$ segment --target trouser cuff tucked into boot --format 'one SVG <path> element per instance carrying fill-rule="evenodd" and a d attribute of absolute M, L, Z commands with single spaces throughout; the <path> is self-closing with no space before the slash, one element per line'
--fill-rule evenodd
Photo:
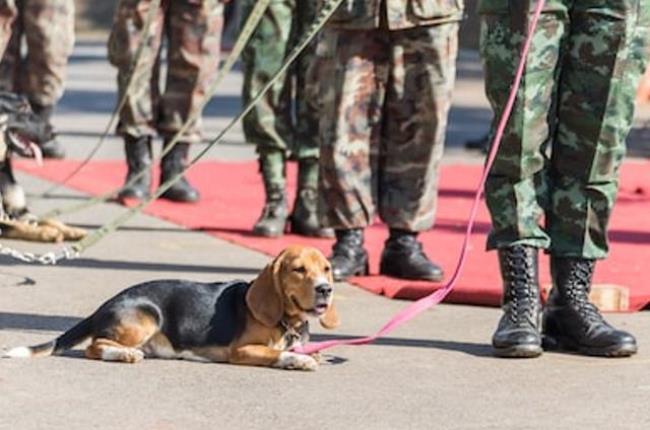
<path fill-rule="evenodd" d="M 299 235 L 317 237 L 334 237 L 334 230 L 321 227 L 318 216 L 317 208 L 318 204 L 318 175 L 319 163 L 317 158 L 308 158 L 299 160 L 298 177 L 298 187 L 291 217 L 291 232 Z"/>
<path fill-rule="evenodd" d="M 161 175 L 160 182 L 161 184 L 173 178 L 184 170 L 188 163 L 188 159 L 190 144 L 185 142 L 177 142 L 173 148 L 161 159 Z M 184 175 L 178 180 L 160 196 L 162 198 L 177 202 L 190 203 L 196 202 L 201 198 L 198 190 L 189 183 Z M 164 148 L 166 149 L 171 143 L 171 140 L 165 140 Z"/>
<path fill-rule="evenodd" d="M 285 169 L 285 159 L 283 151 L 272 151 L 260 155 L 259 162 L 264 185 L 265 195 L 265 203 L 260 216 L 253 228 L 253 234 L 265 237 L 277 237 L 283 235 L 287 222 L 288 214 L 286 190 Z"/>
<path fill-rule="evenodd" d="M 123 199 L 132 198 L 141 200 L 150 197 L 151 175 L 149 171 L 152 160 L 151 136 L 144 136 L 138 137 L 124 136 L 124 147 L 126 156 L 127 168 L 127 175 L 125 180 L 125 184 L 118 195 L 118 199 Z"/>

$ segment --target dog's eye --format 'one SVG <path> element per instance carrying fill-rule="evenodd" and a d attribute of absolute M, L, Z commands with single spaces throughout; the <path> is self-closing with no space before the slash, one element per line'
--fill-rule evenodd
<path fill-rule="evenodd" d="M 306 273 L 306 271 L 305 267 L 301 266 L 293 268 L 293 270 L 294 272 L 302 274 Z"/>
<path fill-rule="evenodd" d="M 327 272 L 325 273 L 330 272 L 331 268 L 328 266 L 327 265 L 324 269 L 324 271 Z"/>

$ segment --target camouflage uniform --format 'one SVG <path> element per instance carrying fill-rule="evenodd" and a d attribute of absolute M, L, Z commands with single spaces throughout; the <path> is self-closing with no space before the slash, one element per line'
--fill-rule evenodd
<path fill-rule="evenodd" d="M 187 119 L 194 114 L 205 97 L 206 91 L 217 68 L 219 60 L 223 4 L 217 0 L 163 0 L 159 11 L 155 16 L 142 57 L 134 73 L 132 86 L 120 115 L 118 134 L 136 137 L 159 134 L 168 137 L 173 136 Z M 147 17 L 151 0 L 119 0 L 115 14 L 113 28 L 109 41 L 109 60 L 118 70 L 119 98 L 125 92 L 130 64 L 140 42 L 139 36 Z M 160 51 L 163 33 L 168 41 L 168 66 L 166 88 L 163 94 L 159 94 L 159 81 Z M 182 138 L 183 142 L 193 143 L 201 140 L 199 119 Z"/>
<path fill-rule="evenodd" d="M 9 42 L 12 32 L 12 26 L 17 15 L 17 12 L 14 0 L 0 0 L 0 58 L 3 54 Z"/>
<path fill-rule="evenodd" d="M 315 45 L 311 45 L 298 59 L 289 73 L 274 86 L 243 121 L 243 128 L 247 142 L 255 144 L 258 153 L 262 154 L 274 151 L 282 151 L 285 155 L 290 153 L 297 159 L 319 156 L 317 133 L 312 132 L 318 124 L 317 114 L 313 104 L 308 103 L 310 88 L 313 84 L 307 80 L 308 75 L 307 71 L 312 61 Z M 258 94 L 272 76 L 279 70 L 287 55 L 295 45 L 298 38 L 304 35 L 305 29 L 314 21 L 316 13 L 316 0 L 272 0 L 250 42 L 243 53 L 244 74 L 243 103 L 247 103 Z M 243 5 L 243 22 L 250 13 L 256 2 L 252 0 L 244 0 Z"/>
<path fill-rule="evenodd" d="M 0 14 L 4 17 L 4 10 L 10 10 L 12 2 L 18 15 L 11 26 L 3 22 L 3 32 L 1 44 L 8 44 L 0 68 L 2 79 L 0 86 L 4 90 L 22 93 L 26 95 L 34 107 L 50 107 L 55 105 L 63 94 L 68 60 L 74 45 L 74 29 L 75 9 L 73 0 L 4 0 L 0 6 Z M 24 35 L 27 43 L 27 55 L 23 61 L 20 57 L 21 40 Z"/>
<path fill-rule="evenodd" d="M 323 224 L 338 229 L 353 229 L 362 228 L 372 223 L 376 210 L 384 222 L 392 228 L 415 232 L 431 228 L 434 221 L 437 192 L 438 165 L 443 151 L 445 129 L 454 81 L 457 50 L 457 22 L 461 17 L 462 3 L 454 0 L 348 0 L 336 13 L 325 30 L 317 50 L 323 76 L 333 77 L 321 89 L 322 117 L 320 128 L 322 137 L 320 183 L 322 201 L 319 207 Z"/>
<path fill-rule="evenodd" d="M 517 244 L 547 249 L 555 256 L 603 259 L 608 252 L 607 225 L 618 188 L 618 171 L 625 152 L 625 141 L 633 116 L 635 91 L 650 51 L 648 40 L 650 20 L 650 0 L 550 0 L 545 7 L 531 49 L 524 79 L 498 155 L 487 181 L 486 196 L 494 226 L 488 240 L 488 247 L 499 249 Z M 493 0 L 483 0 L 479 10 L 483 18 L 481 44 L 486 74 L 486 91 L 495 112 L 495 118 L 499 118 L 506 101 L 528 22 L 527 17 L 536 2 Z M 545 226 L 540 226 L 541 215 L 545 215 Z"/>

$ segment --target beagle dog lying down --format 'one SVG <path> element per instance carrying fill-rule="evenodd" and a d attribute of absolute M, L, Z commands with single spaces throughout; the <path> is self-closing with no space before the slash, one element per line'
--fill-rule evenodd
<path fill-rule="evenodd" d="M 333 282 L 330 263 L 317 249 L 291 245 L 267 266 L 253 282 L 203 283 L 175 280 L 152 281 L 137 285 L 123 291 L 103 304 L 91 315 L 51 342 L 31 347 L 20 347 L 9 350 L 4 357 L 31 357 L 55 355 L 73 347 L 88 338 L 93 339 L 85 351 L 86 358 L 135 363 L 146 357 L 195 360 L 315 371 L 318 366 L 317 358 L 288 351 L 292 347 L 308 340 L 307 316 L 318 317 L 322 326 L 330 330 L 339 324 L 333 301 Z"/>

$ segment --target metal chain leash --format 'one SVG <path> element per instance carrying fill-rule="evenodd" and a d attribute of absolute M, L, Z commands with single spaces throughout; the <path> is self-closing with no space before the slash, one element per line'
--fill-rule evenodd
<path fill-rule="evenodd" d="M 167 181 L 161 184 L 151 197 L 107 223 L 91 234 L 70 247 L 66 247 L 57 253 L 53 252 L 41 255 L 32 254 L 28 256 L 29 262 L 37 262 L 43 264 L 56 264 L 59 260 L 75 258 L 113 232 L 133 217 L 139 213 L 183 177 L 185 173 L 209 152 L 213 147 L 221 142 L 226 134 L 245 116 L 246 116 L 286 72 L 304 50 L 313 40 L 344 0 L 331 0 L 322 6 L 315 20 L 286 58 L 281 68 L 273 75 L 262 89 L 226 127 L 220 132 L 216 138 L 209 142 L 207 146 L 197 154 L 183 170 Z"/>
<path fill-rule="evenodd" d="M 219 86 L 223 80 L 231 71 L 253 34 L 272 0 L 259 0 L 251 11 L 228 57 L 219 70 L 213 82 L 206 92 L 206 96 L 194 113 L 185 121 L 181 128 L 172 138 L 168 145 L 162 151 L 159 158 L 163 157 L 170 152 L 201 114 L 204 108 L 215 95 Z M 55 217 L 66 214 L 74 213 L 108 201 L 114 197 L 121 189 L 129 187 L 147 175 L 151 175 L 156 163 L 152 163 L 148 168 L 134 175 L 125 184 L 121 186 L 77 204 L 64 208 L 55 209 L 46 213 L 42 217 Z M 65 184 L 75 174 L 81 170 L 82 166 L 78 168 L 65 180 L 56 186 Z"/>

